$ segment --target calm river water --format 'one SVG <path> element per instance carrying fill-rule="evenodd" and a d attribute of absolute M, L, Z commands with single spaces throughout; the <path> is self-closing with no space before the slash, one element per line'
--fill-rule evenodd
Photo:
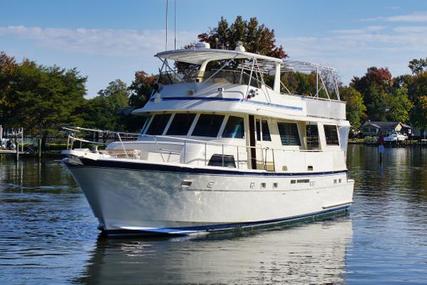
<path fill-rule="evenodd" d="M 0 284 L 203 284 L 325 284 L 427 284 L 427 148 L 404 148 L 386 149 L 383 165 L 379 165 L 375 148 L 351 145 L 348 151 L 350 176 L 356 180 L 354 203 L 350 215 L 346 217 L 288 228 L 194 239 L 185 238 L 163 239 L 105 239 L 98 236 L 97 223 L 82 193 L 58 161 L 25 159 L 16 164 L 14 160 L 0 157 Z"/>

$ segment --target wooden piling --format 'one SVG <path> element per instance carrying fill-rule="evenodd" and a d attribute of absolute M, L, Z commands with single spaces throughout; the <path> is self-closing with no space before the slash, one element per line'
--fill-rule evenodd
<path fill-rule="evenodd" d="M 42 140 L 40 137 L 38 140 L 38 158 L 41 159 L 42 153 L 42 148 L 41 150 L 42 146 Z"/>

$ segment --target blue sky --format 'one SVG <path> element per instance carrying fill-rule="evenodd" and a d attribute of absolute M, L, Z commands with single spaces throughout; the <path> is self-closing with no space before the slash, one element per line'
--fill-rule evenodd
<path fill-rule="evenodd" d="M 414 58 L 427 57 L 427 1 L 415 0 L 396 1 L 376 0 L 341 1 L 301 0 L 227 1 L 177 0 L 178 42 L 179 47 L 196 40 L 196 35 L 215 26 L 222 15 L 232 22 L 238 14 L 247 19 L 255 15 L 260 22 L 275 30 L 278 43 L 283 45 L 291 58 L 325 64 L 335 67 L 343 82 L 347 84 L 353 76 L 361 76 L 369 66 L 389 67 L 393 75 L 408 73 L 408 61 Z M 165 41 L 164 37 L 165 0 L 123 0 L 119 1 L 81 0 L 66 1 L 30 0 L 0 0 L 0 49 L 20 60 L 25 57 L 46 65 L 57 65 L 69 68 L 75 67 L 84 75 L 88 76 L 88 97 L 93 96 L 115 78 L 130 83 L 136 70 L 142 70 L 155 73 L 160 64 L 152 55 L 164 49 Z M 170 14 L 169 47 L 173 48 L 173 10 L 174 0 L 170 0 Z"/>

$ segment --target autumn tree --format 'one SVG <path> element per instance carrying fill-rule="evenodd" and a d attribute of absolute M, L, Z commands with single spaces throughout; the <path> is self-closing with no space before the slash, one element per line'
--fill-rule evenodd
<path fill-rule="evenodd" d="M 149 75 L 149 74 L 143 71 L 137 71 L 135 75 L 134 79 L 129 87 L 130 94 L 129 101 L 129 105 L 135 107 L 143 107 L 150 97 L 154 89 L 153 89 L 157 81 L 157 77 L 153 75 Z"/>
<path fill-rule="evenodd" d="M 358 77 L 354 77 L 349 85 L 354 88 L 362 94 L 363 96 L 364 103 L 367 108 L 367 112 L 369 119 L 373 120 L 382 121 L 386 121 L 386 114 L 389 110 L 387 103 L 388 102 L 387 95 L 392 92 L 393 82 L 391 72 L 386 68 L 369 67 L 365 75 L 360 78 Z"/>

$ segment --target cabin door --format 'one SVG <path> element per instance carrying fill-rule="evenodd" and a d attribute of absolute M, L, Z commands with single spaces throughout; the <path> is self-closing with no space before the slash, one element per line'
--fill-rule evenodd
<path fill-rule="evenodd" d="M 255 116 L 254 119 L 255 136 L 256 144 L 255 142 L 256 148 L 256 159 L 257 157 L 256 165 L 256 169 L 270 170 L 270 171 L 274 169 L 273 160 L 274 162 L 272 151 L 273 147 L 270 130 L 270 122 L 267 118 L 263 117 Z"/>
<path fill-rule="evenodd" d="M 250 161 L 251 169 L 256 169 L 257 167 L 256 148 L 255 150 L 256 144 L 256 133 L 255 120 L 253 115 L 249 115 L 249 141 L 250 151 L 249 149 Z"/>

